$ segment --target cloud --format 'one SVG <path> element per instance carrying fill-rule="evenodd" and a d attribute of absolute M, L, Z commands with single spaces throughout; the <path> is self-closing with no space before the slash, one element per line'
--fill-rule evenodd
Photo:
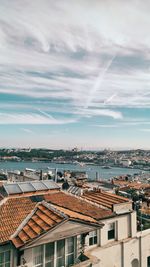
<path fill-rule="evenodd" d="M 143 129 L 140 129 L 140 131 L 145 132 L 150 132 L 150 129 L 145 129 L 147 128 Z"/>
<path fill-rule="evenodd" d="M 35 133 L 31 130 L 26 128 L 22 128 L 21 130 L 26 133 L 31 134 Z"/>
<path fill-rule="evenodd" d="M 47 116 L 36 113 L 28 113 L 30 114 L 24 113 L 10 113 L 12 114 L 4 113 L 0 113 L 0 124 L 4 125 L 9 124 L 27 124 L 43 125 L 47 124 L 52 125 L 57 125 L 73 123 L 77 120 L 74 119 L 56 119 L 52 116 Z"/>
<path fill-rule="evenodd" d="M 110 124 L 94 124 L 96 125 L 91 125 L 93 126 L 103 128 L 118 128 L 119 126 L 120 125 Z"/>
<path fill-rule="evenodd" d="M 121 119 L 116 122 L 118 123 L 112 124 L 94 124 L 93 126 L 97 127 L 106 128 L 118 128 L 129 127 L 129 128 L 133 126 L 135 129 L 136 125 L 138 127 L 144 125 L 150 125 L 150 121 L 149 120 L 141 119 L 135 118 L 137 119 L 128 118 L 130 119 L 124 118 Z M 141 131 L 149 131 L 149 129 L 138 129 Z"/>
<path fill-rule="evenodd" d="M 33 0 L 17 1 L 2 0 L 0 14 L 0 94 L 6 94 L 12 97 L 18 96 L 18 98 L 32 100 L 33 102 L 33 107 L 37 110 L 39 106 L 36 101 L 40 100 L 44 102 L 39 108 L 44 111 L 47 108 L 50 113 L 54 110 L 58 111 L 63 114 L 65 113 L 70 116 L 75 114 L 83 117 L 106 116 L 116 119 L 121 119 L 124 115 L 116 109 L 122 107 L 150 107 L 149 79 L 150 59 L 149 55 L 150 47 L 149 27 L 150 23 L 149 11 L 150 3 L 142 1 L 130 0 L 124 1 L 116 0 L 96 1 L 83 0 L 71 1 Z M 71 119 L 58 120 L 44 116 L 43 121 L 55 124 L 68 123 Z M 29 114 L 20 109 L 20 114 L 16 113 L 14 116 L 18 115 L 18 121 L 25 121 L 24 116 L 28 118 Z M 31 121 L 41 124 L 42 113 L 36 117 L 32 110 L 31 117 Z M 5 115 L 7 123 L 12 123 L 13 119 L 9 115 Z M 45 107 L 44 100 L 50 101 Z"/>
<path fill-rule="evenodd" d="M 114 119 L 122 119 L 123 117 L 122 113 L 120 112 L 107 109 L 81 109 L 76 113 L 79 114 L 84 117 L 84 116 L 88 117 L 97 116 L 103 116 L 110 117 Z"/>

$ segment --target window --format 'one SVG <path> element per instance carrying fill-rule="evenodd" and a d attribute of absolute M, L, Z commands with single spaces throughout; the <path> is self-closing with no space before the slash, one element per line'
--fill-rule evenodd
<path fill-rule="evenodd" d="M 43 246 L 38 246 L 34 248 L 33 249 L 33 257 L 34 255 L 33 260 L 34 267 L 43 267 Z"/>
<path fill-rule="evenodd" d="M 71 237 L 71 238 L 66 239 L 66 265 L 67 267 L 73 265 L 76 252 L 76 238 Z"/>
<path fill-rule="evenodd" d="M 139 262 L 138 259 L 134 259 L 134 261 L 133 259 L 131 263 L 132 267 L 138 267 L 139 266 Z"/>
<path fill-rule="evenodd" d="M 6 251 L 1 253 L 0 254 L 0 267 L 10 267 L 10 251 Z"/>
<path fill-rule="evenodd" d="M 77 240 L 76 237 L 70 237 L 70 238 L 62 240 L 58 240 L 60 241 L 50 243 L 33 248 L 33 266 L 36 267 L 68 267 L 73 266 L 76 255 Z M 4 266 L 0 266 L 1 267 L 6 267 Z"/>
<path fill-rule="evenodd" d="M 150 256 L 148 256 L 147 259 L 147 267 L 150 267 Z"/>
<path fill-rule="evenodd" d="M 65 266 L 65 240 L 61 240 L 57 242 L 57 262 L 56 266 L 58 267 L 62 267 Z"/>
<path fill-rule="evenodd" d="M 115 223 L 110 223 L 108 226 L 108 240 L 114 239 L 115 237 Z"/>
<path fill-rule="evenodd" d="M 45 267 L 54 267 L 54 244 L 55 246 L 54 241 L 53 243 L 49 243 L 45 245 Z"/>
<path fill-rule="evenodd" d="M 97 244 L 97 231 L 96 230 L 89 233 L 89 246 L 96 244 Z"/>

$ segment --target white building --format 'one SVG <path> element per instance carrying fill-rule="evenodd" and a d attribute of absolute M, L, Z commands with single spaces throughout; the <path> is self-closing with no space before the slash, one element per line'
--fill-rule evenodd
<path fill-rule="evenodd" d="M 122 159 L 121 158 L 120 163 L 123 167 L 128 167 L 132 164 L 131 160 L 127 159 Z"/>
<path fill-rule="evenodd" d="M 68 194 L 60 191 L 58 187 L 55 183 L 48 181 L 38 181 L 36 182 L 30 182 L 8 185 L 4 185 L 0 190 L 1 194 L 0 205 L 0 267 L 14 267 L 18 266 L 35 267 L 61 267 L 65 266 L 88 267 L 150 267 L 150 230 L 146 230 L 141 232 L 137 232 L 136 212 L 132 210 L 132 203 L 124 198 L 97 190 L 85 192 L 79 197 Z"/>

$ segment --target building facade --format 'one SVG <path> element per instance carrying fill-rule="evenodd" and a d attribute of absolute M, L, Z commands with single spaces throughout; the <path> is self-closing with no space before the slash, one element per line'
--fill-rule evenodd
<path fill-rule="evenodd" d="M 81 196 L 74 196 L 66 192 L 62 192 L 55 183 L 51 182 L 46 184 L 41 181 L 24 183 L 13 184 L 13 187 L 4 185 L 0 190 L 1 194 L 0 203 L 0 267 L 66 267 L 73 266 L 80 267 L 150 267 L 150 229 L 138 232 L 137 225 L 136 212 L 132 210 L 132 203 L 126 199 L 112 194 L 96 190 L 83 193 Z"/>

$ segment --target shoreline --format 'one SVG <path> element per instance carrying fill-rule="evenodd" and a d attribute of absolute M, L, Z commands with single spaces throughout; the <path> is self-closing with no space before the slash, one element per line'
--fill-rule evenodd
<path fill-rule="evenodd" d="M 79 163 L 69 162 L 55 162 L 47 160 L 36 161 L 28 160 L 15 161 L 13 160 L 3 160 L 5 161 L 0 161 L 0 165 L 2 163 L 6 163 L 10 164 L 9 163 L 13 164 L 14 162 L 14 164 L 25 163 L 35 164 L 40 163 L 40 164 L 43 163 L 50 164 L 67 165 L 72 165 L 79 166 L 79 168 L 84 168 L 86 166 L 96 166 L 101 168 L 102 169 L 110 170 L 114 168 L 123 169 L 127 169 L 132 170 L 136 169 L 137 170 L 146 172 L 150 172 L 150 167 L 148 167 L 148 169 L 136 167 L 136 166 L 129 167 L 123 166 L 117 166 L 119 165 L 113 166 L 111 166 L 107 165 L 109 166 L 100 165 L 96 163 L 88 163 L 82 162 L 83 164 L 83 166 L 80 165 L 80 161 Z"/>

